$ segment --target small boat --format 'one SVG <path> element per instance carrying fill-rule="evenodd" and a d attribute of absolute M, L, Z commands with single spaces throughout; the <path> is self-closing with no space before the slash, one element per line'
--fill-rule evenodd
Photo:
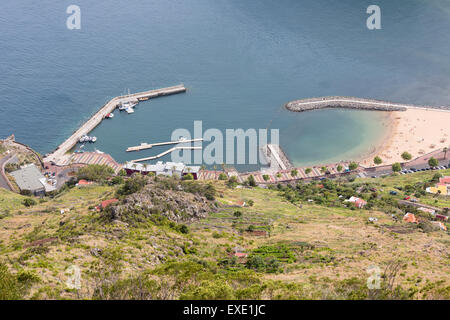
<path fill-rule="evenodd" d="M 134 113 L 134 109 L 132 107 L 128 107 L 128 109 L 127 107 L 125 111 L 129 114 Z"/>
<path fill-rule="evenodd" d="M 125 112 L 128 108 L 132 108 L 138 104 L 137 102 L 129 101 L 125 102 L 122 102 L 119 106 L 119 110 L 121 111 L 125 110 Z"/>
<path fill-rule="evenodd" d="M 112 118 L 114 117 L 114 113 L 109 113 L 109 115 L 108 113 L 106 117 L 111 119 Z"/>
<path fill-rule="evenodd" d="M 95 149 L 95 152 L 99 154 L 103 154 L 105 153 L 97 149 Z"/>
<path fill-rule="evenodd" d="M 89 142 L 89 137 L 86 135 L 82 136 L 79 140 L 79 143 L 82 143 Z"/>
<path fill-rule="evenodd" d="M 90 142 L 95 143 L 97 141 L 97 137 L 93 136 L 95 137 L 91 137 L 90 140 Z"/>

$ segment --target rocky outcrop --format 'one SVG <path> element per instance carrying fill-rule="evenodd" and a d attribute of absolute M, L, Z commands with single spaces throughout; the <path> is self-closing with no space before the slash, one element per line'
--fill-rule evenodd
<path fill-rule="evenodd" d="M 142 190 L 128 196 L 117 205 L 108 208 L 107 212 L 111 220 L 116 221 L 118 220 L 132 224 L 137 221 L 143 221 L 154 218 L 158 216 L 162 216 L 176 223 L 185 222 L 192 222 L 207 217 L 207 214 L 215 210 L 212 202 L 200 194 L 184 191 L 183 182 L 179 181 L 176 190 L 163 188 L 152 180 Z"/>
<path fill-rule="evenodd" d="M 326 97 L 314 98 L 298 100 L 290 102 L 285 105 L 286 109 L 296 112 L 310 111 L 311 110 L 329 108 L 335 108 L 354 109 L 363 110 L 386 111 L 406 111 L 408 107 L 432 108 L 439 109 L 446 109 L 446 107 L 423 106 L 403 104 L 383 101 L 379 100 L 350 97 L 330 96 L 332 97 Z"/>

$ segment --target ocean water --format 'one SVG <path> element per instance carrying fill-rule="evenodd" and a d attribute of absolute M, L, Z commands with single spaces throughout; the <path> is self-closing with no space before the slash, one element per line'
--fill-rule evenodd
<path fill-rule="evenodd" d="M 280 144 L 296 166 L 352 158 L 370 150 L 374 142 L 381 139 L 384 115 L 372 112 L 334 110 L 294 113 L 284 110 L 283 105 L 291 100 L 317 96 L 344 95 L 420 104 L 450 105 L 450 1 L 442 0 L 376 1 L 382 11 L 382 30 L 369 31 L 366 27 L 366 8 L 374 1 L 358 0 L 335 1 L 331 0 L 176 0 L 124 1 L 116 0 L 24 1 L 1 0 L 0 8 L 0 138 L 14 133 L 19 141 L 28 144 L 43 154 L 51 151 L 108 100 L 127 91 L 136 92 L 184 83 L 188 93 L 141 102 L 132 115 L 117 112 L 114 119 L 103 122 L 92 134 L 98 137 L 98 142 L 91 146 L 108 153 L 121 162 L 135 158 L 137 154 L 126 154 L 125 148 L 144 142 L 168 141 L 173 130 L 177 128 L 193 129 L 193 120 L 203 120 L 203 129 L 250 128 L 280 128 Z M 81 7 L 81 30 L 67 30 L 66 25 L 66 9 L 71 3 Z M 163 151 L 164 147 L 139 153 L 139 157 L 154 155 Z"/>

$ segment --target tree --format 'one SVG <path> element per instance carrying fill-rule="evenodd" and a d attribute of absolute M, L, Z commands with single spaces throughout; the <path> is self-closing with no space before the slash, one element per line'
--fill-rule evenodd
<path fill-rule="evenodd" d="M 377 165 L 381 164 L 382 163 L 382 159 L 378 156 L 376 156 L 373 160 L 373 162 Z"/>
<path fill-rule="evenodd" d="M 395 172 L 398 172 L 402 170 L 402 168 L 400 164 L 401 163 L 396 162 L 398 163 L 394 163 L 392 166 L 392 170 Z"/>
<path fill-rule="evenodd" d="M 99 182 L 103 182 L 110 178 L 114 175 L 114 170 L 110 167 L 106 165 L 92 164 L 81 168 L 78 170 L 77 175 L 78 180 L 85 180 Z"/>
<path fill-rule="evenodd" d="M 349 169 L 352 170 L 354 170 L 358 168 L 358 164 L 355 162 L 351 162 L 349 165 Z"/>
<path fill-rule="evenodd" d="M 139 191 L 145 186 L 147 181 L 145 177 L 139 174 L 135 174 L 134 176 L 126 180 L 122 187 L 116 192 L 120 195 L 127 195 L 135 193 Z"/>
<path fill-rule="evenodd" d="M 431 157 L 428 162 L 429 166 L 431 167 L 435 167 L 439 165 L 439 161 L 433 157 Z"/>
<path fill-rule="evenodd" d="M 24 199 L 22 203 L 23 203 L 24 206 L 29 207 L 35 205 L 36 205 L 36 201 L 34 199 L 30 198 L 25 198 L 27 199 Z"/>
<path fill-rule="evenodd" d="M 182 180 L 194 180 L 194 178 L 192 174 L 191 173 L 187 173 L 187 174 L 183 176 Z"/>
<path fill-rule="evenodd" d="M 343 166 L 339 164 L 336 169 L 337 169 L 338 172 L 341 172 L 343 170 Z"/>
<path fill-rule="evenodd" d="M 312 169 L 310 168 L 306 168 L 305 171 L 306 175 L 307 174 L 311 173 Z"/>
<path fill-rule="evenodd" d="M 249 176 L 247 181 L 248 181 L 249 186 L 254 187 L 256 186 L 256 182 L 254 177 L 252 176 L 254 175 L 251 175 Z"/>
<path fill-rule="evenodd" d="M 445 147 L 443 149 L 444 155 L 444 159 L 446 159 L 446 156 L 448 149 L 449 148 Z"/>
<path fill-rule="evenodd" d="M 228 181 L 227 184 L 229 187 L 233 187 L 237 185 L 238 184 L 238 180 L 236 176 L 231 176 Z"/>
<path fill-rule="evenodd" d="M 402 153 L 401 156 L 403 159 L 407 161 L 412 159 L 412 155 L 409 153 L 405 151 L 405 152 Z"/>
<path fill-rule="evenodd" d="M 323 174 L 326 173 L 327 169 L 327 167 L 326 166 L 322 166 L 320 170 L 322 174 L 323 172 Z"/>
<path fill-rule="evenodd" d="M 261 177 L 263 177 L 264 181 L 268 181 L 270 179 L 269 175 L 265 174 Z"/>
<path fill-rule="evenodd" d="M 219 180 L 227 180 L 228 177 L 227 176 L 225 173 L 220 173 L 219 176 Z"/>
<path fill-rule="evenodd" d="M 295 169 L 294 168 L 291 172 L 291 176 L 296 177 L 298 175 L 298 171 Z"/>
<path fill-rule="evenodd" d="M 236 210 L 233 214 L 234 217 L 238 218 L 242 216 L 242 212 L 238 210 Z"/>

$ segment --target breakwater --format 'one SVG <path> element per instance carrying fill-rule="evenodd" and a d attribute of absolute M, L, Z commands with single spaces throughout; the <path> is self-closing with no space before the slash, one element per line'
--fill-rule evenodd
<path fill-rule="evenodd" d="M 66 140 L 62 144 L 58 146 L 56 150 L 49 154 L 44 158 L 44 162 L 52 162 L 56 164 L 64 163 L 70 155 L 68 153 L 78 142 L 82 136 L 86 135 L 101 123 L 109 113 L 113 112 L 121 103 L 131 101 L 141 101 L 163 96 L 186 92 L 184 85 L 179 85 L 171 87 L 153 90 L 142 92 L 116 97 L 111 100 L 103 106 L 78 129 Z"/>
<path fill-rule="evenodd" d="M 379 100 L 351 97 L 331 96 L 329 97 L 324 97 L 304 99 L 292 101 L 285 105 L 286 109 L 295 112 L 301 112 L 314 110 L 318 109 L 333 108 L 353 109 L 362 110 L 385 111 L 405 111 L 409 108 L 428 108 L 444 110 L 449 110 L 444 106 L 426 106 L 405 104 L 390 102 Z"/>

